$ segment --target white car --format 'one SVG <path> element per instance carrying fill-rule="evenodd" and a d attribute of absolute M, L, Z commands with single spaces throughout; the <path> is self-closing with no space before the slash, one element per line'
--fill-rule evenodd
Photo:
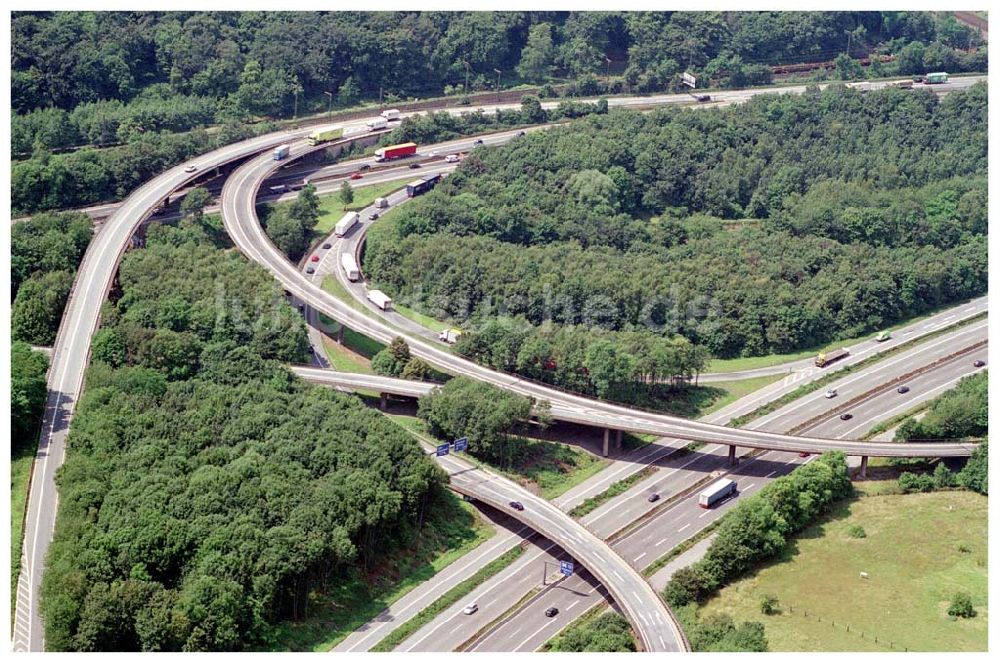
<path fill-rule="evenodd" d="M 830 399 L 836 397 L 838 394 L 837 389 L 833 388 L 829 388 L 825 393 L 825 398 Z"/>
<path fill-rule="evenodd" d="M 478 611 L 478 607 L 477 603 L 471 603 L 464 607 L 463 612 L 466 615 L 470 615 Z"/>
<path fill-rule="evenodd" d="M 456 154 L 450 154 L 445 157 L 446 162 L 451 163 L 455 163 L 459 161 L 459 156 Z"/>
<path fill-rule="evenodd" d="M 189 164 L 189 165 L 185 167 L 184 172 L 189 173 L 195 172 L 197 170 L 197 166 L 192 164 Z"/>

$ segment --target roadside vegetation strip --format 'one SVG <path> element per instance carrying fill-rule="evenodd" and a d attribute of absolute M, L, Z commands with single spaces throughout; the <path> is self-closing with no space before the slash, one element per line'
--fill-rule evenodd
<path fill-rule="evenodd" d="M 592 620 L 611 608 L 607 600 L 603 600 L 566 625 L 558 632 L 549 639 L 537 652 L 551 652 L 555 641 L 562 635 L 570 630 L 583 627 Z"/>
<path fill-rule="evenodd" d="M 790 403 L 810 393 L 861 369 L 866 368 L 883 360 L 931 340 L 983 319 L 987 317 L 987 311 L 940 329 L 911 339 L 904 343 L 873 355 L 853 365 L 848 366 L 802 385 L 778 398 L 761 406 L 747 414 L 731 419 L 726 426 L 739 428 L 756 419 L 765 416 Z"/>
<path fill-rule="evenodd" d="M 720 524 L 723 519 L 717 519 L 701 530 L 696 532 L 642 570 L 641 574 L 648 579 L 665 567 L 672 561 L 712 534 Z"/>
<path fill-rule="evenodd" d="M 528 549 L 522 541 L 498 558 L 492 561 L 478 571 L 471 577 L 453 587 L 396 629 L 370 649 L 371 652 L 390 652 L 427 624 L 481 584 L 510 566 Z"/>
<path fill-rule="evenodd" d="M 910 418 L 929 409 L 933 405 L 934 401 L 919 404 L 908 410 L 886 419 L 878 423 L 862 436 L 861 440 L 870 440 L 900 424 Z"/>
<path fill-rule="evenodd" d="M 584 516 L 602 505 L 612 498 L 621 494 L 640 481 L 659 471 L 654 465 L 648 465 L 625 478 L 612 484 L 602 492 L 586 500 L 569 512 L 570 517 L 579 518 Z"/>

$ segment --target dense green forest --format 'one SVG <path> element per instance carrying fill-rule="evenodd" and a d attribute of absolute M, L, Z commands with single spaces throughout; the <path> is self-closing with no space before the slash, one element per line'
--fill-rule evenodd
<path fill-rule="evenodd" d="M 11 229 L 11 295 L 12 299 L 11 332 L 13 339 L 37 345 L 51 345 L 54 341 L 77 268 L 93 235 L 93 223 L 87 215 L 79 213 L 46 213 L 14 224 Z"/>
<path fill-rule="evenodd" d="M 12 17 L 12 153 L 21 160 L 12 164 L 12 208 L 19 214 L 119 198 L 154 173 L 208 149 L 270 128 L 250 123 L 337 108 L 381 98 L 386 103 L 423 96 L 495 89 L 497 68 L 502 88 L 524 83 L 543 84 L 542 93 L 568 96 L 681 90 L 680 72 L 690 69 L 708 84 L 732 87 L 769 83 L 773 74 L 767 64 L 838 59 L 836 69 L 815 76 L 848 79 L 937 71 L 986 71 L 986 53 L 977 34 L 945 13 L 909 12 L 269 12 L 17 12 Z M 863 68 L 857 59 L 874 51 L 896 58 Z M 121 146 L 110 150 L 85 148 L 72 155 L 49 153 L 75 146 Z M 219 124 L 218 135 L 177 133 Z"/>
<path fill-rule="evenodd" d="M 399 210 L 369 234 L 364 263 L 367 276 L 398 300 L 434 316 L 485 330 L 486 321 L 503 316 L 533 325 L 584 326 L 612 335 L 653 331 L 667 339 L 679 335 L 721 357 L 794 351 L 879 329 L 897 320 L 986 291 L 987 88 L 979 84 L 966 93 L 954 93 L 940 99 L 929 93 L 895 90 L 864 93 L 839 86 L 802 95 L 761 96 L 740 107 L 703 111 L 659 109 L 647 114 L 618 110 L 516 139 L 502 148 L 476 150 L 435 190 Z M 543 348 L 526 356 L 542 368 L 540 379 L 560 364 Z M 517 346 L 490 364 L 520 370 Z M 461 347 L 476 345 L 478 335 L 467 335 Z"/>
<path fill-rule="evenodd" d="M 47 395 L 46 376 L 48 368 L 48 361 L 45 355 L 31 350 L 30 346 L 24 342 L 14 341 L 10 348 L 11 394 L 11 437 L 10 444 L 12 457 L 22 447 L 32 447 L 41 422 Z"/>
<path fill-rule="evenodd" d="M 304 384 L 282 367 L 285 362 L 303 360 L 308 346 L 303 325 L 268 274 L 231 251 L 222 251 L 199 224 L 189 221 L 178 227 L 152 226 L 145 248 L 129 252 L 122 262 L 119 286 L 102 314 L 103 326 L 93 342 L 94 360 L 71 428 L 67 458 L 59 476 L 60 500 L 56 532 L 42 588 L 47 647 L 52 650 L 242 650 L 268 647 L 276 620 L 306 617 L 311 593 L 372 566 L 382 555 L 408 543 L 417 533 L 423 512 L 442 486 L 442 474 L 404 431 L 348 395 Z"/>

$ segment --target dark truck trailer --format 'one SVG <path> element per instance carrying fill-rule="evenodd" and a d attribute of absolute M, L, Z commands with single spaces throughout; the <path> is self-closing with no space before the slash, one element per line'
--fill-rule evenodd
<path fill-rule="evenodd" d="M 406 185 L 407 196 L 411 198 L 419 195 L 428 191 L 438 184 L 441 178 L 441 174 L 435 174 L 426 176 L 418 180 L 412 182 Z"/>

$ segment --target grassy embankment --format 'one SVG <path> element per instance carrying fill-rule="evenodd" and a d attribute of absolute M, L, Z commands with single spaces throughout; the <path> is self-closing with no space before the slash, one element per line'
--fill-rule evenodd
<path fill-rule="evenodd" d="M 949 491 L 920 494 L 897 494 L 896 482 L 870 482 L 857 485 L 859 495 L 836 506 L 828 516 L 792 540 L 781 557 L 726 587 L 698 611 L 701 617 L 716 611 L 728 612 L 736 621 L 763 621 L 771 651 L 841 651 L 888 650 L 935 651 L 984 651 L 987 645 L 987 498 L 971 492 Z M 946 613 L 953 595 L 960 590 L 971 594 L 978 615 L 971 619 L 952 620 Z M 779 598 L 781 612 L 771 616 L 761 615 L 760 600 L 765 593 Z M 853 539 L 847 532 L 851 526 L 861 526 L 867 536 Z"/>
<path fill-rule="evenodd" d="M 441 498 L 428 512 L 422 531 L 411 545 L 383 555 L 377 567 L 310 597 L 309 618 L 303 621 L 282 623 L 276 630 L 274 650 L 309 651 L 328 651 L 366 622 L 372 619 L 410 591 L 495 534 L 495 528 L 481 519 L 474 507 L 444 490 Z"/>

